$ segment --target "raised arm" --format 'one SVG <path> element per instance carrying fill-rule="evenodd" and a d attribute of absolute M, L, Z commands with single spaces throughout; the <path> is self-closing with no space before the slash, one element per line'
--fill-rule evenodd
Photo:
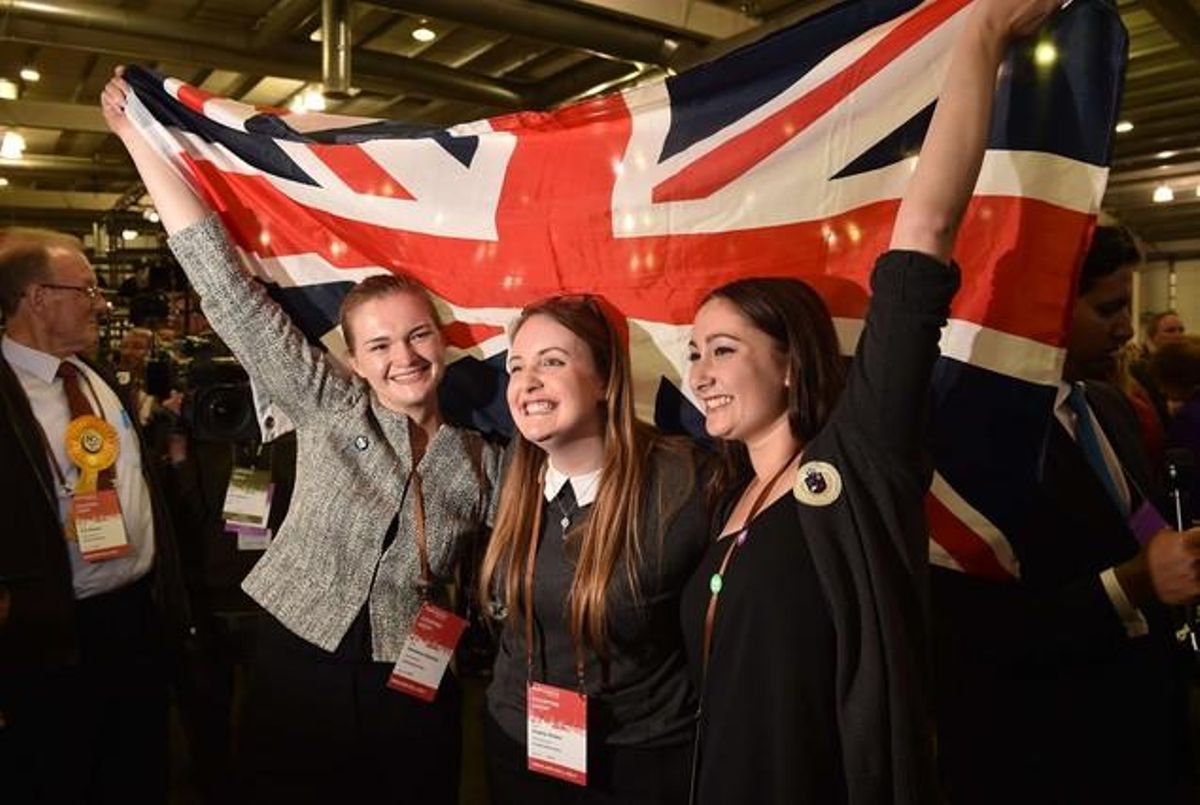
<path fill-rule="evenodd" d="M 119 67 L 102 94 L 101 106 L 107 124 L 126 146 L 170 237 L 169 245 L 201 297 L 203 309 L 213 327 L 241 362 L 259 390 L 264 392 L 298 425 L 309 417 L 333 413 L 348 405 L 358 391 L 348 374 L 337 368 L 326 354 L 312 346 L 279 306 L 244 269 L 223 226 L 188 183 L 135 127 L 126 114 L 126 100 L 130 92 Z"/>
<path fill-rule="evenodd" d="M 174 170 L 136 129 L 125 113 L 126 98 L 131 91 L 122 77 L 123 68 L 118 67 L 101 95 L 101 107 L 107 125 L 122 142 L 130 155 L 145 186 L 152 198 L 163 225 L 169 235 L 174 235 L 208 216 L 212 213 L 183 178 Z"/>
<path fill-rule="evenodd" d="M 1062 0 L 977 0 L 957 41 L 934 115 L 922 147 L 917 168 L 907 188 L 895 222 L 890 249 L 921 252 L 943 262 L 950 261 L 961 220 L 977 180 L 988 138 L 997 72 L 1011 41 L 1033 33 Z"/>

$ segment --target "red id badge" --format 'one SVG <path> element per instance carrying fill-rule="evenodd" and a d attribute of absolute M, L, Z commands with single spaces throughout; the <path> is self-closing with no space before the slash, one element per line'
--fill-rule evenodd
<path fill-rule="evenodd" d="M 455 650 L 456 645 L 467 625 L 466 620 L 452 613 L 425 602 L 417 614 L 412 631 L 405 643 L 387 684 L 388 688 L 409 694 L 427 702 L 434 701 L 446 668 Z"/>
<path fill-rule="evenodd" d="M 587 784 L 587 696 L 583 693 L 530 681 L 527 688 L 527 766 L 529 770 L 583 786 Z"/>
<path fill-rule="evenodd" d="M 111 488 L 93 492 L 76 494 L 72 500 L 71 515 L 81 555 L 87 562 L 96 562 L 114 559 L 128 555 L 131 549 L 124 526 L 123 519 L 116 491 Z"/>

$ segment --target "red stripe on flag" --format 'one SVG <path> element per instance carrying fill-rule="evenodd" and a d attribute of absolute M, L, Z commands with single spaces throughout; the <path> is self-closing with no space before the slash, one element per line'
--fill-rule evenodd
<path fill-rule="evenodd" d="M 741 276 L 795 276 L 810 282 L 824 298 L 834 316 L 859 318 L 865 309 L 869 276 L 876 259 L 887 247 L 898 202 L 890 201 L 868 205 L 828 220 L 716 234 L 613 239 L 608 219 L 599 220 L 593 203 L 532 200 L 521 209 L 504 211 L 501 241 L 485 242 L 406 232 L 345 218 L 298 204 L 260 176 L 222 173 L 209 162 L 188 160 L 212 205 L 219 210 L 241 248 L 264 257 L 314 254 L 340 269 L 377 266 L 412 274 L 436 293 L 463 307 L 519 307 L 553 293 L 588 291 L 601 294 L 628 316 L 675 324 L 689 323 L 700 298 L 710 289 Z M 957 255 L 963 270 L 963 286 L 952 307 L 952 316 L 1057 347 L 1068 312 L 1074 273 L 1095 217 L 1031 199 L 995 196 L 973 199 L 958 241 Z"/>
<path fill-rule="evenodd" d="M 204 105 L 206 101 L 213 98 L 220 97 L 213 93 L 200 89 L 188 84 L 179 84 L 177 91 L 178 100 L 193 111 L 204 116 Z"/>
<path fill-rule="evenodd" d="M 705 198 L 747 172 L 827 113 L 848 95 L 879 72 L 901 54 L 958 11 L 972 0 L 943 0 L 916 12 L 893 29 L 856 61 L 805 95 L 746 131 L 728 140 L 654 188 L 652 198 L 654 202 L 683 201 Z"/>
<path fill-rule="evenodd" d="M 926 512 L 933 540 L 944 549 L 968 575 L 1000 581 L 1013 581 L 1014 577 L 999 561 L 990 545 L 964 523 L 931 493 L 926 495 L 925 504 Z"/>
<path fill-rule="evenodd" d="M 414 198 L 400 183 L 396 178 L 388 173 L 367 153 L 357 145 L 341 144 L 337 145 L 309 144 L 310 150 L 342 180 L 345 184 L 356 192 L 368 195 L 410 200 Z"/>
<path fill-rule="evenodd" d="M 462 349 L 469 349 L 491 338 L 504 333 L 504 329 L 498 326 L 476 323 L 470 323 L 459 321 L 453 321 L 442 328 L 443 335 L 449 345 Z"/>

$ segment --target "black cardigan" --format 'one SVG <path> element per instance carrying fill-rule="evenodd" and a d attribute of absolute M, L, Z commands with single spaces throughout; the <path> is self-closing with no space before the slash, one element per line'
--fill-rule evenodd
<path fill-rule="evenodd" d="M 848 799 L 852 803 L 929 803 L 937 800 L 933 755 L 928 608 L 928 533 L 922 504 L 933 470 L 924 449 L 929 406 L 928 389 L 951 299 L 959 286 L 959 270 L 916 252 L 889 252 L 881 257 L 871 278 L 872 298 L 844 392 L 829 422 L 805 448 L 800 475 L 808 462 L 821 461 L 833 465 L 841 476 L 842 494 L 831 505 L 815 506 L 797 501 L 798 514 L 830 611 L 837 637 L 836 703 Z"/>

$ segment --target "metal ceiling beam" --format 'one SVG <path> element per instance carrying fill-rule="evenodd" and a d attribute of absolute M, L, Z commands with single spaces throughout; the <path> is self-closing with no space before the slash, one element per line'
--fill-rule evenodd
<path fill-rule="evenodd" d="M 490 30 L 501 31 L 539 41 L 576 48 L 619 60 L 658 65 L 667 65 L 683 52 L 693 52 L 707 37 L 698 36 L 670 36 L 646 27 L 617 21 L 609 14 L 581 7 L 556 6 L 524 0 L 371 0 L 374 4 L 417 15 L 424 15 Z"/>
<path fill-rule="evenodd" d="M 33 177 L 40 176 L 77 176 L 83 179 L 89 178 L 115 180 L 136 179 L 138 175 L 130 162 L 107 161 L 101 162 L 89 158 L 53 155 L 38 155 L 26 153 L 20 160 L 10 161 L 6 160 L 0 161 L 0 175 Z"/>
<path fill-rule="evenodd" d="M 315 14 L 320 4 L 318 0 L 280 0 L 259 23 L 250 40 L 251 50 L 266 49 L 287 39 L 295 29 Z"/>
<path fill-rule="evenodd" d="M 1186 0 L 1140 0 L 1140 5 L 1154 17 L 1159 23 L 1195 60 L 1200 61 L 1200 13 Z"/>
<path fill-rule="evenodd" d="M 120 198 L 122 194 L 110 193 L 91 193 L 71 191 L 39 190 L 9 187 L 0 192 L 0 203 L 6 208 L 46 209 L 51 210 L 79 210 L 99 212 L 109 211 Z"/>
<path fill-rule="evenodd" d="M 256 72 L 308 81 L 320 81 L 321 50 L 317 44 L 288 41 L 260 52 L 252 51 L 249 32 L 190 25 L 111 7 L 69 5 L 61 0 L 0 0 L 0 41 L 6 40 L 113 53 L 128 58 L 178 62 L 182 61 L 244 72 Z M 424 61 L 360 50 L 354 53 L 359 69 L 357 85 L 370 91 L 387 92 L 403 88 L 501 109 L 526 109 L 531 101 L 518 85 Z"/>
<path fill-rule="evenodd" d="M 107 213 L 84 210 L 52 210 L 48 209 L 7 207 L 0 203 L 0 225 L 31 226 L 42 227 L 68 233 L 84 235 L 93 232 L 93 222 L 101 221 L 119 226 L 128 225 L 132 227 L 146 224 L 142 216 L 131 213 Z"/>
<path fill-rule="evenodd" d="M 621 15 L 649 21 L 679 31 L 699 35 L 708 39 L 723 39 L 740 34 L 759 25 L 762 20 L 748 15 L 733 7 L 702 0 L 574 0 L 575 4 L 607 9 Z"/>
<path fill-rule="evenodd" d="M 101 133 L 109 132 L 98 107 L 78 104 L 23 100 L 0 100 L 0 126 L 7 126 Z"/>
<path fill-rule="evenodd" d="M 667 65 L 676 71 L 683 71 L 700 64 L 707 63 L 760 40 L 776 32 L 794 25 L 841 2 L 841 0 L 800 0 L 802 1 L 767 16 L 763 24 L 744 33 L 727 39 L 714 42 L 697 52 L 690 54 L 682 54 Z"/>

